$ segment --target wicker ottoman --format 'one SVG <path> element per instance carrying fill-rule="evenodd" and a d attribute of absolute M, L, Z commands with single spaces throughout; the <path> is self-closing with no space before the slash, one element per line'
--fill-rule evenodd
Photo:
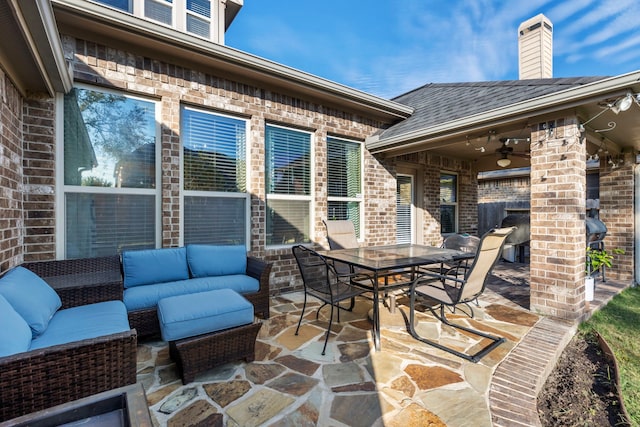
<path fill-rule="evenodd" d="M 254 322 L 253 305 L 235 291 L 228 289 L 210 291 L 164 298 L 158 302 L 158 316 L 163 339 L 169 342 L 171 358 L 175 361 L 184 385 L 192 382 L 198 374 L 225 363 L 241 359 L 251 362 L 255 357 L 255 342 L 261 323 Z"/>

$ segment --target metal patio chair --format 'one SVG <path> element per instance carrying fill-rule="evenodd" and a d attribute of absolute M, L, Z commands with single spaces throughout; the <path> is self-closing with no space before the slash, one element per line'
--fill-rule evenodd
<path fill-rule="evenodd" d="M 322 306 L 318 308 L 316 315 L 317 320 L 320 310 L 326 305 L 331 305 L 331 310 L 322 355 L 325 354 L 333 320 L 334 308 L 338 308 L 337 319 L 340 323 L 340 309 L 346 309 L 339 304 L 345 300 L 350 300 L 350 305 L 346 310 L 351 311 L 355 304 L 355 297 L 368 291 L 352 284 L 348 277 L 337 273 L 335 267 L 322 256 L 316 252 L 302 245 L 296 245 L 291 249 L 300 270 L 304 286 L 304 300 L 303 307 L 295 334 L 298 334 L 306 308 L 307 296 L 312 296 L 323 302 Z"/>
<path fill-rule="evenodd" d="M 410 301 L 409 330 L 412 336 L 418 340 L 465 359 L 476 362 L 503 342 L 504 338 L 495 336 L 464 326 L 452 323 L 446 318 L 444 306 L 453 307 L 459 304 L 464 304 L 476 300 L 483 292 L 492 269 L 500 258 L 506 238 L 516 227 L 510 227 L 491 230 L 483 236 L 479 243 L 477 254 L 468 270 L 461 276 L 456 275 L 455 269 L 446 274 L 441 274 L 427 271 L 421 274 L 413 283 L 409 292 Z M 490 340 L 490 342 L 472 355 L 461 352 L 419 335 L 415 328 L 415 311 L 418 300 L 423 298 L 436 302 L 435 307 L 431 304 L 426 304 L 434 316 L 447 325 Z M 435 311 L 439 307 L 439 312 Z"/>

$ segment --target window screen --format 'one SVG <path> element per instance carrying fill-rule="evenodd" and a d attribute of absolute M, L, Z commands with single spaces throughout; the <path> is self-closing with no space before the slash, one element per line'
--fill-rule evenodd
<path fill-rule="evenodd" d="M 351 220 L 354 224 L 356 235 L 360 238 L 360 217 L 362 198 L 362 185 L 361 144 L 337 138 L 329 137 L 327 141 L 327 169 L 328 191 L 328 220 Z"/>

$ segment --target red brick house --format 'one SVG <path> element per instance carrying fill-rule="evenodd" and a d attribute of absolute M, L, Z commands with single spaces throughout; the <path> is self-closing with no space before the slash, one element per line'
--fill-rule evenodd
<path fill-rule="evenodd" d="M 66 0 L 0 1 L 0 13 L 17 38 L 0 40 L 0 76 L 2 140 L 0 271 L 25 261 L 111 254 L 130 248 L 177 246 L 195 242 L 242 243 L 255 255 L 273 262 L 272 293 L 299 288 L 290 247 L 294 242 L 326 246 L 323 218 L 353 219 L 364 246 L 407 241 L 438 245 L 444 234 L 477 229 L 478 173 L 494 168 L 503 139 L 530 140 L 507 153 L 512 167 L 528 166 L 529 160 L 516 155 L 520 150 L 530 156 L 531 244 L 531 309 L 576 320 L 584 313 L 585 177 L 587 155 L 603 147 L 600 178 L 601 217 L 608 225 L 611 244 L 627 251 L 611 274 L 633 283 L 636 230 L 634 218 L 635 154 L 640 147 L 639 106 L 614 114 L 615 102 L 640 91 L 640 72 L 611 78 L 558 79 L 426 85 L 390 101 L 224 46 L 224 31 L 237 15 L 241 2 L 214 0 L 205 9 L 191 10 L 180 1 L 149 16 L 139 8 L 141 2 Z M 614 118 L 618 125 L 605 135 L 601 130 Z M 607 162 L 615 159 L 615 170 Z"/>

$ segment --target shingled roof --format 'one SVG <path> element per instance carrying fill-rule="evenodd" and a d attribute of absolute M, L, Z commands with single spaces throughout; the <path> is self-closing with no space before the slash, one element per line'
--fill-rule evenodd
<path fill-rule="evenodd" d="M 383 131 L 378 135 L 381 141 L 385 139 L 428 128 L 454 120 L 478 114 L 520 102 L 602 80 L 607 77 L 578 77 L 576 78 L 561 78 L 503 81 L 474 82 L 462 83 L 431 83 L 394 98 L 393 101 L 409 106 L 415 109 L 414 113 L 409 118 L 398 123 Z"/>

